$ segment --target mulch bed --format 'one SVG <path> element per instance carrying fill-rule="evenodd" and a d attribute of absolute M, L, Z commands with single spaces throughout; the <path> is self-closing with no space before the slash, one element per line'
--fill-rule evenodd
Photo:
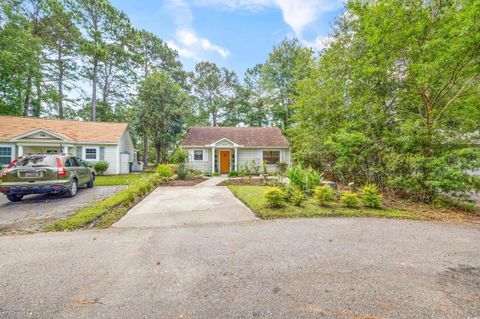
<path fill-rule="evenodd" d="M 161 184 L 160 187 L 171 186 L 194 186 L 208 179 L 204 178 L 198 178 L 200 179 L 184 180 L 174 180 Z"/>

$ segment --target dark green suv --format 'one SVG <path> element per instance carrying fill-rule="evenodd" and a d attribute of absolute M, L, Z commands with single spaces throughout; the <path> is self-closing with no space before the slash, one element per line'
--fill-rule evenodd
<path fill-rule="evenodd" d="M 0 192 L 6 195 L 9 200 L 13 202 L 20 201 L 24 195 L 33 194 L 64 194 L 68 197 L 74 197 L 77 193 L 79 186 L 85 185 L 89 188 L 93 187 L 95 177 L 94 172 L 90 165 L 79 158 L 75 156 L 67 155 L 61 155 L 39 154 L 37 155 L 28 155 L 15 160 L 4 170 L 1 173 Z"/>

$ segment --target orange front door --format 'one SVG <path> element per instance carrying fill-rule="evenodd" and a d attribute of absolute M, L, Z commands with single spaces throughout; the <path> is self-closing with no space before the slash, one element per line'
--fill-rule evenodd
<path fill-rule="evenodd" d="M 230 172 L 230 151 L 220 151 L 220 173 L 222 174 L 226 174 Z"/>

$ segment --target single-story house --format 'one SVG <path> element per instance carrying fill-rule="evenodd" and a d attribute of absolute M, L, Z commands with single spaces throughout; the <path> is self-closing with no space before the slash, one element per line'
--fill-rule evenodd
<path fill-rule="evenodd" d="M 76 155 L 86 161 L 93 163 L 101 161 L 109 162 L 109 167 L 105 174 L 121 174 L 129 172 L 129 162 L 134 160 L 134 148 L 127 123 L 112 123 L 63 120 L 8 116 L 0 116 L 0 166 L 4 167 L 17 157 L 29 154 L 69 154 Z"/>
<path fill-rule="evenodd" d="M 264 161 L 269 172 L 276 170 L 278 162 L 284 162 L 290 165 L 290 148 L 289 143 L 280 130 L 275 128 L 233 127 L 192 127 L 187 133 L 181 145 L 181 147 L 189 152 L 189 163 L 191 167 L 205 173 L 216 173 L 227 174 L 232 171 L 240 172 L 243 166 L 255 166 L 261 169 Z"/>

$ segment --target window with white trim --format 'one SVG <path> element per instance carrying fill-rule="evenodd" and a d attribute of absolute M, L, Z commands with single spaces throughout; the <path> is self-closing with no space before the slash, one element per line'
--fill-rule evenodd
<path fill-rule="evenodd" d="M 12 148 L 13 147 L 9 146 L 4 147 L 0 146 L 0 167 L 3 166 L 8 166 L 12 160 L 12 152 L 13 154 Z"/>
<path fill-rule="evenodd" d="M 97 147 L 84 147 L 84 158 L 85 160 L 94 161 L 98 161 L 99 153 L 99 148 Z"/>
<path fill-rule="evenodd" d="M 267 164 L 277 164 L 279 161 L 280 163 L 280 151 L 265 151 L 267 150 L 263 151 L 263 161 Z"/>
<path fill-rule="evenodd" d="M 203 150 L 194 150 L 193 153 L 194 153 L 193 155 L 194 161 L 203 161 L 204 159 L 204 154 Z"/>

